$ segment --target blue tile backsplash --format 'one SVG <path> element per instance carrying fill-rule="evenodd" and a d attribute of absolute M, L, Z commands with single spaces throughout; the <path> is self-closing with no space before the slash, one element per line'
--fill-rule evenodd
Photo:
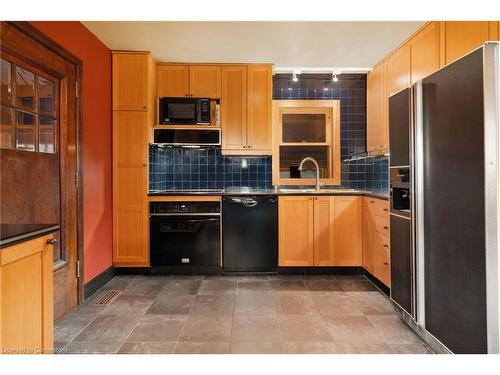
<path fill-rule="evenodd" d="M 272 188 L 272 157 L 254 157 L 250 158 L 236 157 L 226 157 L 221 155 L 220 147 L 202 148 L 197 149 L 173 147 L 160 147 L 150 144 L 149 153 L 149 190 L 205 189 L 221 189 L 234 186 L 246 186 L 256 188 Z M 246 159 L 248 167 L 242 168 L 242 159 Z"/>
<path fill-rule="evenodd" d="M 329 74 L 301 74 L 298 82 L 292 82 L 290 74 L 275 74 L 273 78 L 273 99 L 292 99 L 304 100 L 313 99 L 340 100 L 341 116 L 341 185 L 348 188 L 367 189 L 385 189 L 389 187 L 388 164 L 388 157 L 371 157 L 351 160 L 348 158 L 366 153 L 366 74 L 348 74 L 338 75 L 338 82 L 333 82 Z M 194 149 L 173 147 L 160 147 L 152 145 L 149 151 L 149 190 L 201 189 L 221 189 L 233 186 L 246 186 L 256 188 L 272 188 L 272 157 L 247 158 L 241 157 L 225 157 L 221 155 L 220 147 Z M 242 168 L 242 159 L 247 159 L 247 168 Z"/>

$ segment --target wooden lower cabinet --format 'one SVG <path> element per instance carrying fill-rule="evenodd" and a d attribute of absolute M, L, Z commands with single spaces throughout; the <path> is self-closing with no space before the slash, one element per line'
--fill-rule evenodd
<path fill-rule="evenodd" d="M 279 201 L 279 266 L 360 266 L 362 257 L 361 216 L 361 198 L 354 196 L 280 196 Z"/>
<path fill-rule="evenodd" d="M 46 235 L 25 242 L 0 249 L 0 354 L 28 354 L 49 353 L 53 352 L 53 302 L 53 245 L 47 242 L 52 239 L 54 235 Z"/>
<path fill-rule="evenodd" d="M 365 269 L 390 288 L 390 240 L 388 202 L 389 201 L 367 197 L 363 197 L 363 259 L 362 264 Z"/>

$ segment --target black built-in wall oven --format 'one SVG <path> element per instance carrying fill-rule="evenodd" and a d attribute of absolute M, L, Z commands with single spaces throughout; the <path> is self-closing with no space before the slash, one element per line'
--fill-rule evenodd
<path fill-rule="evenodd" d="M 170 202 L 150 202 L 150 254 L 151 266 L 186 266 L 209 267 L 219 267 L 221 258 L 220 251 L 221 247 L 220 240 L 220 202 L 207 201 L 200 202 L 196 201 Z"/>

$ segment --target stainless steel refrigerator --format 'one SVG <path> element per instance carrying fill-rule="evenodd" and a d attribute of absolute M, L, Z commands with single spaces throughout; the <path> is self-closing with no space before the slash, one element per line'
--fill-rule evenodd
<path fill-rule="evenodd" d="M 389 98 L 389 115 L 391 159 L 401 159 L 399 139 L 390 136 L 401 132 L 401 118 L 408 118 L 408 226 L 391 225 L 391 255 L 393 286 L 392 298 L 411 326 L 436 348 L 456 353 L 499 353 L 499 309 L 499 228 L 498 213 L 500 208 L 499 179 L 500 128 L 499 121 L 500 93 L 499 42 L 488 42 L 480 48 L 421 80 L 406 92 L 409 104 L 406 113 L 401 112 L 402 92 Z M 397 186 L 391 177 L 391 206 L 398 202 L 393 190 Z M 394 170 L 399 170 L 390 163 L 392 175 Z M 402 306 L 405 297 L 410 303 Z"/>

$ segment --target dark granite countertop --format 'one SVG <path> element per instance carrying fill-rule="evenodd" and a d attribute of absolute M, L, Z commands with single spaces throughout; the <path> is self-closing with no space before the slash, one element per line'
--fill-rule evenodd
<path fill-rule="evenodd" d="M 55 224 L 0 224 L 0 248 L 11 246 L 37 237 L 42 236 L 55 231 L 59 230 L 59 225 Z"/>
<path fill-rule="evenodd" d="M 360 189 L 345 189 L 341 188 L 335 189 L 324 189 L 321 191 L 304 191 L 300 189 L 287 188 L 269 189 L 256 189 L 244 187 L 231 187 L 233 188 L 221 189 L 199 190 L 168 190 L 150 191 L 148 196 L 171 196 L 194 195 L 215 195 L 219 196 L 242 195 L 320 195 L 357 195 L 368 196 L 380 199 L 389 200 L 389 190 L 387 189 L 366 190 Z"/>

